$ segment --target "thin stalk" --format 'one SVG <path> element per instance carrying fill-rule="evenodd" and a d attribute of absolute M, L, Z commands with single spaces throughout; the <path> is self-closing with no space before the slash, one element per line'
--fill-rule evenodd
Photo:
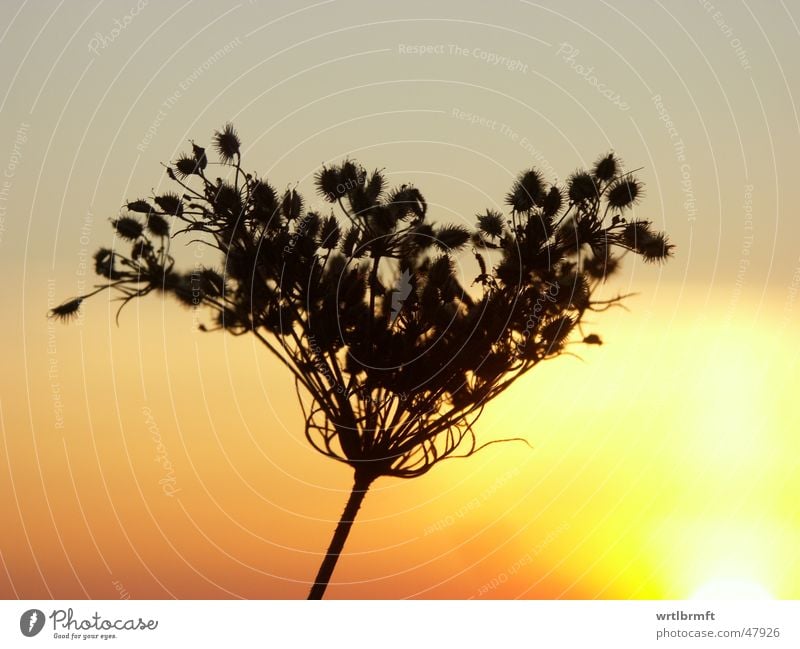
<path fill-rule="evenodd" d="M 343 548 L 347 539 L 354 520 L 359 510 L 365 496 L 371 484 L 375 477 L 371 475 L 364 475 L 356 471 L 353 487 L 342 515 L 334 533 L 325 557 L 319 569 L 317 576 L 308 596 L 308 600 L 322 599 Z"/>

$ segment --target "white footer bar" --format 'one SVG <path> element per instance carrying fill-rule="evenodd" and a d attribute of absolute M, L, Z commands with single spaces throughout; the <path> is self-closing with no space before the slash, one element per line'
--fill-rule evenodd
<path fill-rule="evenodd" d="M 651 647 L 800 647 L 800 601 L 322 601 L 213 601 L 95 600 L 89 601 L 0 601 L 0 647 L 144 647 L 148 648 L 223 645 L 227 647 L 297 647 L 407 649 L 435 648 L 544 647 L 636 648 Z"/>

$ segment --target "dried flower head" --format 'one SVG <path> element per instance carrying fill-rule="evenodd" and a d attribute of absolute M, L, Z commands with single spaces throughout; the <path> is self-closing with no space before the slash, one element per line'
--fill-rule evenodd
<path fill-rule="evenodd" d="M 84 297 L 78 297 L 65 302 L 51 309 L 49 315 L 53 318 L 66 322 L 71 320 L 77 316 Z"/>
<path fill-rule="evenodd" d="M 183 204 L 181 198 L 176 193 L 168 192 L 160 196 L 157 196 L 154 200 L 162 211 L 168 214 L 179 216 L 183 213 Z"/>
<path fill-rule="evenodd" d="M 201 175 L 205 169 L 207 165 L 207 156 L 204 148 L 199 146 L 192 142 L 192 146 L 193 154 L 197 167 L 197 173 Z"/>
<path fill-rule="evenodd" d="M 670 243 L 666 234 L 660 232 L 654 234 L 647 240 L 641 243 L 637 248 L 637 250 L 645 262 L 651 263 L 664 261 L 671 256 L 674 245 Z"/>
<path fill-rule="evenodd" d="M 485 214 L 481 215 L 478 215 L 478 226 L 481 232 L 492 238 L 498 238 L 502 236 L 505 228 L 505 222 L 502 213 L 495 210 L 487 210 Z"/>
<path fill-rule="evenodd" d="M 648 242 L 653 236 L 650 229 L 650 223 L 646 221 L 633 221 L 626 224 L 623 229 L 621 239 L 623 244 L 630 250 L 637 250 L 642 245 Z"/>
<path fill-rule="evenodd" d="M 152 209 L 151 205 L 145 200 L 136 200 L 126 204 L 127 209 L 131 211 L 148 214 Z"/>
<path fill-rule="evenodd" d="M 240 140 L 236 131 L 231 123 L 226 123 L 221 131 L 215 131 L 214 136 L 214 144 L 222 162 L 227 163 L 231 162 L 240 155 Z"/>
<path fill-rule="evenodd" d="M 638 201 L 642 194 L 642 190 L 641 185 L 638 180 L 630 176 L 616 181 L 612 184 L 607 193 L 607 200 L 610 205 L 615 208 L 622 209 L 630 207 Z"/>
<path fill-rule="evenodd" d="M 281 209 L 284 217 L 290 221 L 299 219 L 303 212 L 304 200 L 300 194 L 294 189 L 285 192 L 281 205 Z"/>
<path fill-rule="evenodd" d="M 552 186 L 545 196 L 545 197 L 542 203 L 543 214 L 547 217 L 553 217 L 559 213 L 563 204 L 563 198 L 561 190 L 557 186 Z"/>
<path fill-rule="evenodd" d="M 536 169 L 531 169 L 519 175 L 511 189 L 506 196 L 506 204 L 510 206 L 514 212 L 521 213 L 526 212 L 541 204 L 543 189 L 543 180 L 541 175 Z"/>
<path fill-rule="evenodd" d="M 152 213 L 148 216 L 147 223 L 147 230 L 153 235 L 161 237 L 165 237 L 169 235 L 169 223 L 162 215 Z"/>
<path fill-rule="evenodd" d="M 315 174 L 315 182 L 318 193 L 328 202 L 333 203 L 346 195 L 346 189 L 343 183 L 340 182 L 340 176 L 338 167 L 330 167 L 324 166 Z"/>
<path fill-rule="evenodd" d="M 352 189 L 364 183 L 366 174 L 364 170 L 357 164 L 347 158 L 342 164 L 339 169 L 339 182 L 345 187 L 348 192 Z"/>
<path fill-rule="evenodd" d="M 136 218 L 124 216 L 111 221 L 118 235 L 122 238 L 127 240 L 134 241 L 142 235 L 144 227 Z"/>
<path fill-rule="evenodd" d="M 459 225 L 446 225 L 440 227 L 435 230 L 433 240 L 434 245 L 444 252 L 454 252 L 462 248 L 470 239 L 470 231 L 464 227 Z"/>
<path fill-rule="evenodd" d="M 608 182 L 618 175 L 618 163 L 613 153 L 609 153 L 609 154 L 597 160 L 594 167 L 594 175 L 598 180 Z"/>
<path fill-rule="evenodd" d="M 176 160 L 174 164 L 176 175 L 181 178 L 185 178 L 193 174 L 199 173 L 200 169 L 197 160 L 191 157 L 183 155 Z"/>
<path fill-rule="evenodd" d="M 109 249 L 105 248 L 101 248 L 94 254 L 95 266 L 95 272 L 99 275 L 108 279 L 115 280 L 120 278 L 120 273 L 117 271 L 115 262 L 116 260 L 116 255 Z"/>
<path fill-rule="evenodd" d="M 256 220 L 263 223 L 272 223 L 276 224 L 277 219 L 278 203 L 277 194 L 275 190 L 268 182 L 261 180 L 256 180 L 251 191 L 252 203 L 252 213 Z"/>
<path fill-rule="evenodd" d="M 377 202 L 382 198 L 386 185 L 385 179 L 382 173 L 376 169 L 372 174 L 368 182 L 365 187 L 365 196 L 368 202 L 373 203 Z"/>
<path fill-rule="evenodd" d="M 599 196 L 598 189 L 593 177 L 588 173 L 584 171 L 576 171 L 568 179 L 568 194 L 571 202 L 577 204 L 583 203 L 583 202 L 596 200 Z"/>
<path fill-rule="evenodd" d="M 331 250 L 335 249 L 339 243 L 341 235 L 341 231 L 336 217 L 332 215 L 323 221 L 319 236 L 319 244 L 321 248 Z"/>

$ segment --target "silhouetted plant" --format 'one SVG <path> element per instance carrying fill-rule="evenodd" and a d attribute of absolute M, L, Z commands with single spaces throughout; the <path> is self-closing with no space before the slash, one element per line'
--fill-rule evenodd
<path fill-rule="evenodd" d="M 485 405 L 538 363 L 563 353 L 568 343 L 601 344 L 598 335 L 580 333 L 584 314 L 614 306 L 622 297 L 595 301 L 593 292 L 620 267 L 618 252 L 631 251 L 652 262 L 668 258 L 672 247 L 663 234 L 653 232 L 649 222 L 623 218 L 643 192 L 640 183 L 611 154 L 600 159 L 591 171 L 578 171 L 569 178 L 565 189 L 547 185 L 535 169 L 520 174 L 506 197 L 510 217 L 491 209 L 477 216 L 477 228 L 431 222 L 422 192 L 410 184 L 389 189 L 382 171 L 369 172 L 352 160 L 321 168 L 314 180 L 321 199 L 339 208 L 339 216 L 306 209 L 303 197 L 294 188 L 279 194 L 267 180 L 245 172 L 241 165 L 240 140 L 230 124 L 213 136 L 224 178 L 210 179 L 206 150 L 196 145 L 166 170 L 180 191 L 128 203 L 125 214 L 112 221 L 118 236 L 131 246 L 127 254 L 102 248 L 95 255 L 95 271 L 107 280 L 92 293 L 69 300 L 51 312 L 64 320 L 76 313 L 84 298 L 108 287 L 120 293 L 122 304 L 152 292 L 169 293 L 186 305 L 208 309 L 214 318 L 201 329 L 253 335 L 292 372 L 305 418 L 305 436 L 316 450 L 353 468 L 354 486 L 309 596 L 321 599 L 369 485 L 382 475 L 408 479 L 422 475 L 444 458 L 469 456 L 478 450 L 473 427 Z M 222 253 L 222 267 L 178 272 L 168 243 L 179 236 L 202 241 Z M 454 272 L 454 254 L 470 248 L 479 271 L 469 291 Z"/>

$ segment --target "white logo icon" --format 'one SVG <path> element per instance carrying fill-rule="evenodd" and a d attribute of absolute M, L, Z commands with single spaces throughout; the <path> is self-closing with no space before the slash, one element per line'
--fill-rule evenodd
<path fill-rule="evenodd" d="M 411 273 L 407 268 L 401 275 L 395 287 L 392 291 L 392 298 L 391 311 L 390 326 L 393 324 L 399 315 L 405 302 L 409 296 L 413 288 L 411 282 Z"/>

